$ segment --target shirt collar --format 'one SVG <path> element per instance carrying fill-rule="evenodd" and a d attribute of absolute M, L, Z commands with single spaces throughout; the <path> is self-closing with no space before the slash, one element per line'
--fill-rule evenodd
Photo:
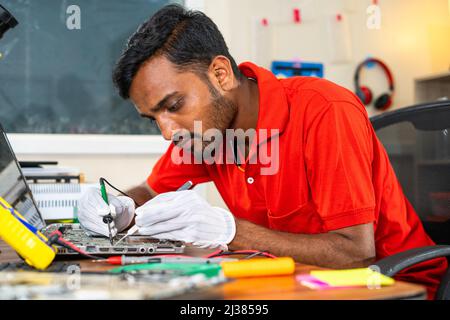
<path fill-rule="evenodd" d="M 272 129 L 278 130 L 279 135 L 284 131 L 289 119 L 289 108 L 286 95 L 283 87 L 280 81 L 268 70 L 258 66 L 250 62 L 245 62 L 239 65 L 239 69 L 246 77 L 253 78 L 257 81 L 259 92 L 259 109 L 256 130 L 266 129 L 268 134 L 268 140 L 275 135 L 278 135 L 271 130 Z M 262 143 L 263 141 L 258 142 Z"/>

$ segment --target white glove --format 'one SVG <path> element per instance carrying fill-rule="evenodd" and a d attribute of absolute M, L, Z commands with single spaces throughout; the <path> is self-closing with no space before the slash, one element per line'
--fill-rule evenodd
<path fill-rule="evenodd" d="M 78 218 L 82 227 L 92 235 L 102 235 L 108 237 L 109 233 L 108 224 L 103 221 L 103 217 L 111 212 L 114 219 L 111 223 L 111 232 L 113 236 L 128 227 L 134 216 L 135 206 L 134 202 L 131 198 L 124 196 L 115 196 L 108 194 L 109 207 L 102 198 L 100 189 L 94 188 L 89 188 L 79 200 L 78 213 Z"/>
<path fill-rule="evenodd" d="M 214 248 L 219 247 L 227 251 L 227 245 L 233 240 L 236 230 L 235 220 L 232 214 L 226 210 L 217 207 L 213 207 L 194 191 L 190 190 L 163 193 L 150 200 L 140 207 L 136 208 L 136 217 L 135 221 L 139 234 L 146 235 L 161 239 L 178 240 L 193 244 L 205 248 Z"/>

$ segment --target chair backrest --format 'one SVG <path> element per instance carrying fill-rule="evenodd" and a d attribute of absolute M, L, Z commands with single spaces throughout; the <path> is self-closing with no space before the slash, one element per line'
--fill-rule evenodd
<path fill-rule="evenodd" d="M 428 234 L 438 244 L 450 244 L 450 101 L 438 101 L 404 108 L 373 117 L 370 119 L 378 137 L 384 146 L 405 194 L 418 213 Z"/>

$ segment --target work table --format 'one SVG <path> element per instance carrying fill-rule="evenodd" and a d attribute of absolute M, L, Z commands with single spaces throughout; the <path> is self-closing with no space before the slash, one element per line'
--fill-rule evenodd
<path fill-rule="evenodd" d="M 260 277 L 237 279 L 211 287 L 190 292 L 175 298 L 180 299 L 199 299 L 256 300 L 323 300 L 386 299 L 422 299 L 426 298 L 426 288 L 420 285 L 400 281 L 396 281 L 394 285 L 373 289 L 362 287 L 314 290 L 304 286 L 296 280 L 295 276 L 299 274 L 307 274 L 312 270 L 324 269 L 313 266 L 297 263 L 295 274 L 286 276 Z M 104 271 L 114 267 L 109 265 L 101 263 L 95 263 L 89 260 L 78 260 L 70 259 L 71 262 L 79 263 L 82 272 Z M 19 262 L 21 260 L 12 249 L 0 240 L 0 263 L 11 262 Z M 204 256 L 213 251 L 191 247 L 186 247 L 185 254 L 191 256 Z M 65 261 L 59 257 L 57 261 Z"/>

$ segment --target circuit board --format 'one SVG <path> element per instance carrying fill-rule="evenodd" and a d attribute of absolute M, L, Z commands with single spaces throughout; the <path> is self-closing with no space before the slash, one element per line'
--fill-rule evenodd
<path fill-rule="evenodd" d="M 108 238 L 99 236 L 89 236 L 86 232 L 79 224 L 52 224 L 41 230 L 46 236 L 57 230 L 61 231 L 64 239 L 68 240 L 81 249 L 91 254 L 100 255 L 111 255 L 124 254 L 137 255 L 160 254 L 174 253 L 179 254 L 184 252 L 185 244 L 180 241 L 176 241 L 152 238 L 148 236 L 136 235 L 131 235 L 126 238 L 116 246 L 112 245 Z M 58 246 L 58 254 L 77 254 L 75 251 Z M 113 238 L 113 243 L 118 241 L 126 233 L 119 233 Z"/>

